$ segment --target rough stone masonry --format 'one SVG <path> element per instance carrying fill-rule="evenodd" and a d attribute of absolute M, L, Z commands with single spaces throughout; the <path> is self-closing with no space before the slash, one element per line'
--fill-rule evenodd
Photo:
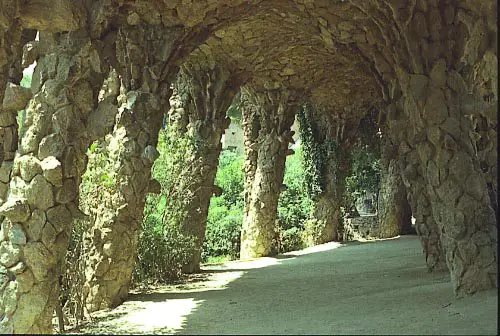
<path fill-rule="evenodd" d="M 94 268 L 89 269 L 88 293 L 95 308 L 121 304 L 127 293 L 138 230 L 146 193 L 155 189 L 150 174 L 160 122 L 169 109 L 170 86 L 183 64 L 189 65 L 192 87 L 199 125 L 223 119 L 209 116 L 221 112 L 234 91 L 216 89 L 237 74 L 237 86 L 249 95 L 248 119 L 257 128 L 248 132 L 251 149 L 247 151 L 246 210 L 241 256 L 256 257 L 269 254 L 269 245 L 291 122 L 298 106 L 307 102 L 335 118 L 360 118 L 366 110 L 358 106 L 376 106 L 384 115 L 384 130 L 396 148 L 395 156 L 430 269 L 445 259 L 454 292 L 460 296 L 497 286 L 496 150 L 498 86 L 496 0 L 329 0 L 97 0 L 3 0 L 0 5 L 0 211 L 0 332 L 5 333 L 51 333 L 51 318 L 58 299 L 58 282 L 73 219 L 81 215 L 78 204 L 78 188 L 87 163 L 85 152 L 92 141 L 105 135 L 113 149 L 113 156 L 119 166 L 117 190 L 109 195 L 111 208 L 103 208 L 96 223 Z M 120 95 L 99 96 L 106 80 L 114 70 L 119 77 Z M 36 61 L 31 90 L 19 88 L 20 69 Z M 21 134 L 17 134 L 16 110 L 27 110 Z M 216 80 L 200 80 L 215 69 L 224 75 Z M 124 276 L 116 276 L 115 265 L 122 267 Z M 205 219 L 201 215 L 195 225 L 202 229 Z M 220 146 L 211 146 L 211 152 L 216 156 Z M 39 40 L 34 41 L 34 31 L 39 31 Z M 126 230 L 128 239 L 118 239 Z"/>

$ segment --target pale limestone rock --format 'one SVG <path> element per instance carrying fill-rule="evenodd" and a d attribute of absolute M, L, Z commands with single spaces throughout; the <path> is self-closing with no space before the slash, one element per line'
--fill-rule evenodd
<path fill-rule="evenodd" d="M 26 199 L 9 198 L 0 208 L 0 214 L 7 217 L 10 221 L 15 222 L 24 222 L 29 219 L 30 213 L 30 209 L 27 203 Z"/>
<path fill-rule="evenodd" d="M 5 241 L 0 243 L 0 264 L 8 268 L 13 266 L 14 265 L 18 262 L 19 262 L 21 255 L 21 250 L 19 246 L 14 244 L 13 243 L 8 241 Z"/>
<path fill-rule="evenodd" d="M 41 161 L 48 157 L 52 156 L 57 158 L 61 158 L 63 154 L 65 147 L 64 142 L 62 138 L 59 134 L 50 134 L 42 139 L 40 142 L 38 152 L 38 157 Z"/>
<path fill-rule="evenodd" d="M 7 86 L 3 100 L 3 111 L 17 112 L 24 109 L 27 103 L 31 97 L 31 90 L 17 85 L 10 82 Z"/>
<path fill-rule="evenodd" d="M 20 157 L 18 161 L 20 172 L 21 177 L 24 181 L 29 182 L 37 175 L 42 173 L 42 170 L 40 162 L 37 158 L 32 155 L 25 155 Z"/>
<path fill-rule="evenodd" d="M 49 156 L 42 161 L 40 165 L 43 172 L 43 176 L 46 180 L 52 184 L 57 187 L 62 187 L 62 169 L 61 164 L 59 160 L 53 156 Z"/>

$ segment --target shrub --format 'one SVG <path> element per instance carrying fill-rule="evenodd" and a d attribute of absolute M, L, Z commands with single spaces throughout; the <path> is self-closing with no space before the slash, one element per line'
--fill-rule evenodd
<path fill-rule="evenodd" d="M 133 283 L 136 285 L 142 282 L 166 282 L 177 279 L 181 274 L 181 269 L 195 249 L 195 238 L 182 233 L 181 226 L 185 212 L 184 204 L 188 202 L 190 196 L 178 187 L 178 177 L 182 175 L 182 171 L 190 168 L 185 164 L 191 143 L 190 138 L 173 129 L 160 131 L 158 147 L 160 154 L 153 167 L 153 177 L 161 184 L 162 196 L 152 195 L 147 196 L 141 232 L 138 243 L 138 260 L 134 272 Z"/>
<path fill-rule="evenodd" d="M 307 193 L 306 179 L 305 177 L 303 165 L 301 159 L 303 149 L 300 145 L 297 149 L 296 153 L 287 157 L 286 162 L 284 178 L 284 184 L 286 185 L 286 189 L 281 192 L 278 204 L 278 223 L 279 227 L 285 230 L 295 227 L 299 228 L 303 228 L 304 222 L 308 218 L 312 208 L 312 202 Z"/>
<path fill-rule="evenodd" d="M 174 225 L 165 225 L 162 219 L 165 203 L 160 196 L 148 196 L 146 203 L 145 212 L 142 228 L 138 243 L 138 261 L 133 273 L 133 283 L 136 284 L 147 282 L 167 282 L 180 278 L 182 266 L 187 263 L 195 248 L 194 239 L 183 234 L 178 226 Z"/>
<path fill-rule="evenodd" d="M 302 234 L 302 238 L 305 246 L 314 246 L 323 242 L 324 242 L 323 236 L 325 231 L 326 222 L 324 220 L 320 220 L 313 218 L 309 218 L 311 219 L 306 220 L 304 224 L 304 230 Z"/>
<path fill-rule="evenodd" d="M 202 258 L 205 262 L 210 257 L 215 257 L 226 256 L 231 259 L 235 259 L 239 258 L 241 236 L 241 230 L 243 219 L 243 205 L 227 207 L 224 203 L 222 197 L 212 198 L 207 224 L 205 240 L 203 245 Z"/>
<path fill-rule="evenodd" d="M 288 229 L 284 229 L 278 225 L 277 234 L 278 237 L 277 242 L 277 247 L 278 253 L 283 253 L 287 252 L 301 249 L 305 247 L 303 237 L 303 230 L 298 227 L 292 227 Z"/>
<path fill-rule="evenodd" d="M 202 253 L 202 259 L 205 263 L 209 257 L 215 257 L 226 256 L 231 259 L 235 259 L 239 257 L 240 247 L 240 237 L 243 218 L 244 207 L 243 194 L 244 187 L 243 156 L 231 151 L 222 151 L 220 159 L 215 184 L 223 189 L 223 195 L 216 197 L 212 197 L 209 208 L 207 222 L 207 226 Z"/>

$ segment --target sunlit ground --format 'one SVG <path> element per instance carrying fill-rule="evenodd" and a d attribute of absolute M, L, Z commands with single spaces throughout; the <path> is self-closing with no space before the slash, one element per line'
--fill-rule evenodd
<path fill-rule="evenodd" d="M 132 291 L 129 299 L 117 308 L 104 310 L 91 314 L 92 322 L 77 330 L 67 330 L 71 333 L 88 334 L 104 333 L 109 334 L 157 334 L 174 333 L 182 329 L 188 316 L 194 312 L 199 305 L 205 301 L 191 297 L 184 297 L 196 293 L 225 289 L 229 283 L 242 276 L 244 271 L 227 272 L 215 274 L 208 273 L 203 277 L 195 277 L 199 280 L 191 281 L 176 285 L 159 286 L 153 289 L 141 291 Z M 177 294 L 182 294 L 181 298 L 172 298 Z"/>
<path fill-rule="evenodd" d="M 205 300 L 200 300 L 193 297 L 185 297 L 187 294 L 226 289 L 229 283 L 243 276 L 247 270 L 263 268 L 281 263 L 285 260 L 291 260 L 298 256 L 327 251 L 339 248 L 345 245 L 336 241 L 295 251 L 291 251 L 275 257 L 265 257 L 241 261 L 237 260 L 219 264 L 206 265 L 202 267 L 204 271 L 203 277 L 198 277 L 199 281 L 190 281 L 183 284 L 159 286 L 153 289 L 131 292 L 131 297 L 123 304 L 112 310 L 107 309 L 92 314 L 92 323 L 76 331 L 68 331 L 75 333 L 151 334 L 174 333 L 183 329 L 188 316 L 194 312 Z M 176 294 L 183 294 L 183 298 L 171 298 Z"/>
<path fill-rule="evenodd" d="M 215 265 L 204 265 L 202 273 L 189 276 L 183 283 L 132 292 L 127 302 L 115 309 L 92 313 L 93 322 L 80 329 L 78 333 L 95 334 L 324 334 L 495 334 L 497 325 L 497 290 L 479 293 L 471 297 L 458 300 L 454 298 L 448 272 L 427 272 L 419 240 L 416 236 L 404 236 L 387 239 L 364 240 L 342 243 L 333 242 L 276 256 L 245 261 L 233 261 Z"/>

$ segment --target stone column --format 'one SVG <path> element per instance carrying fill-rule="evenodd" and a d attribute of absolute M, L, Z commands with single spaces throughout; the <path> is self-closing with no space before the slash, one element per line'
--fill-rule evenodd
<path fill-rule="evenodd" d="M 60 268 L 66 252 L 71 224 L 74 216 L 78 213 L 77 200 L 78 186 L 85 167 L 85 152 L 89 143 L 85 128 L 87 118 L 96 107 L 98 94 L 107 71 L 86 32 L 82 31 L 53 35 L 41 34 L 40 43 L 46 44 L 45 52 L 39 59 L 33 75 L 32 91 L 35 96 L 28 105 L 24 127 L 26 131 L 22 136 L 14 161 L 7 201 L 0 208 L 0 214 L 6 217 L 3 222 L 0 238 L 1 259 L 0 272 L 2 276 L 0 308 L 1 313 L 0 330 L 6 333 L 52 333 L 52 314 L 58 298 Z"/>
<path fill-rule="evenodd" d="M 26 88 L 19 86 L 23 76 L 23 66 L 27 65 L 22 61 L 30 56 L 28 52 L 23 58 L 23 46 L 35 38 L 37 32 L 27 29 L 23 30 L 17 29 L 14 32 L 10 42 L 11 54 L 10 62 L 6 62 L 4 73 L 8 73 L 7 77 L 9 81 L 6 86 L 4 91 L 4 95 L 1 99 L 2 103 L 0 107 L 0 205 L 4 202 L 6 197 L 15 153 L 18 147 L 18 137 L 19 139 L 17 118 L 18 111 L 23 110 L 32 96 L 31 89 Z"/>
<path fill-rule="evenodd" d="M 442 270 L 446 268 L 446 258 L 441 243 L 441 233 L 432 215 L 432 210 L 427 191 L 424 184 L 423 172 L 418 161 L 418 152 L 415 146 L 411 146 L 407 140 L 407 129 L 401 127 L 411 122 L 404 115 L 402 110 L 394 105 L 388 107 L 388 114 L 393 116 L 388 122 L 387 137 L 386 142 L 399 144 L 397 145 L 396 161 L 389 161 L 393 165 L 393 169 L 399 172 L 406 191 L 406 198 L 410 204 L 411 212 L 416 221 L 415 228 L 421 242 L 426 263 L 429 272 L 436 270 Z M 382 150 L 387 151 L 387 147 Z"/>
<path fill-rule="evenodd" d="M 347 118 L 341 110 L 336 111 L 329 108 L 321 108 L 305 105 L 300 118 L 300 124 L 302 142 L 304 147 L 306 163 L 316 165 L 308 169 L 316 171 L 318 182 L 317 190 L 309 190 L 314 203 L 311 215 L 312 219 L 306 223 L 305 228 L 308 239 L 307 244 L 311 246 L 328 242 L 342 240 L 343 234 L 342 212 L 341 207 L 345 205 L 345 193 L 346 185 L 345 180 L 350 170 L 349 157 L 349 149 L 352 144 L 352 137 L 356 133 L 359 120 L 358 118 Z"/>
<path fill-rule="evenodd" d="M 177 87 L 181 102 L 178 111 L 182 111 L 188 121 L 186 132 L 187 136 L 193 140 L 188 149 L 190 159 L 184 163 L 187 167 L 179 177 L 179 184 L 177 196 L 183 198 L 183 202 L 176 202 L 183 205 L 184 211 L 180 225 L 182 232 L 195 238 L 195 250 L 189 261 L 183 268 L 183 272 L 188 273 L 198 272 L 200 268 L 202 246 L 204 241 L 210 200 L 216 190 L 214 183 L 217 170 L 219 157 L 222 147 L 221 138 L 230 123 L 230 118 L 226 116 L 226 112 L 239 88 L 239 80 L 228 70 L 216 64 L 211 68 L 201 66 L 196 67 L 186 63 L 181 69 Z M 169 212 L 165 211 L 164 223 L 169 222 L 168 218 Z"/>
<path fill-rule="evenodd" d="M 324 189 L 320 194 L 313 198 L 314 203 L 311 217 L 315 220 L 314 225 L 317 228 L 312 230 L 320 229 L 317 235 L 307 235 L 310 237 L 315 239 L 306 243 L 310 246 L 326 243 L 332 241 L 339 241 L 343 240 L 343 216 L 341 207 L 344 205 L 344 199 L 346 188 L 345 180 L 349 172 L 349 156 L 347 152 L 344 148 L 337 148 L 336 152 L 328 151 L 324 178 Z M 310 229 L 306 226 L 306 230 Z"/>
<path fill-rule="evenodd" d="M 259 110 L 257 106 L 253 104 L 253 102 L 248 94 L 242 93 L 240 96 L 240 105 L 242 117 L 242 124 L 244 139 L 244 150 L 245 154 L 244 171 L 244 199 L 245 209 L 248 209 L 250 205 L 252 185 L 254 180 L 257 165 L 258 149 L 258 144 L 257 140 L 259 136 L 260 129 Z"/>
<path fill-rule="evenodd" d="M 13 65 L 21 62 L 21 55 L 17 53 L 20 43 L 21 28 L 14 18 L 16 14 L 16 6 L 10 1 L 0 4 L 0 36 L 0 163 L 2 166 L 0 168 L 0 204 L 4 202 L 7 192 L 12 162 L 17 145 L 17 124 L 13 109 L 12 107 L 18 107 L 6 102 L 8 106 L 4 106 L 5 94 L 8 89 L 14 87 L 12 81 L 11 74 Z M 4 165 L 3 160 L 8 161 Z M 10 100 L 7 96 L 7 100 Z"/>
<path fill-rule="evenodd" d="M 244 115 L 245 127 L 252 126 L 245 131 L 245 147 L 250 142 L 251 149 L 246 149 L 247 158 L 245 164 L 245 172 L 249 172 L 253 178 L 246 177 L 245 190 L 245 213 L 241 236 L 241 246 L 240 259 L 246 259 L 266 256 L 272 253 L 272 247 L 275 231 L 279 193 L 282 187 L 286 155 L 288 150 L 289 143 L 293 141 L 290 128 L 294 120 L 295 113 L 299 106 L 301 97 L 299 93 L 282 90 L 273 90 L 256 92 L 246 88 L 242 92 L 242 100 L 251 102 L 256 108 L 245 108 L 243 113 L 255 113 L 255 115 Z"/>
<path fill-rule="evenodd" d="M 164 49 L 165 42 L 179 35 L 181 31 L 159 25 L 146 27 L 122 27 L 118 32 L 116 42 L 117 71 L 121 76 L 120 94 L 118 98 L 118 111 L 113 132 L 105 137 L 105 147 L 110 165 L 105 172 L 110 179 L 105 186 L 92 186 L 96 189 L 93 209 L 88 209 L 95 220 L 85 239 L 85 253 L 88 259 L 83 290 L 87 308 L 90 312 L 119 305 L 126 299 L 136 258 L 137 243 L 142 221 L 146 194 L 154 189 L 158 192 L 157 182 L 151 179 L 151 166 L 159 155 L 156 148 L 159 131 L 162 125 L 163 117 L 169 106 L 168 99 L 171 93 L 170 80 L 175 72 L 166 60 L 168 55 L 156 52 Z"/>
<path fill-rule="evenodd" d="M 411 211 L 407 199 L 407 193 L 400 174 L 399 165 L 396 159 L 396 146 L 393 145 L 388 137 L 388 134 L 383 134 L 381 145 L 381 177 L 378 201 L 378 209 L 377 214 L 379 218 L 380 238 L 388 238 L 403 234 L 409 233 L 411 226 Z"/>
<path fill-rule="evenodd" d="M 412 175 L 416 169 L 421 170 L 423 180 L 417 183 L 426 190 L 433 217 L 436 223 L 441 236 L 441 241 L 454 288 L 457 295 L 471 294 L 477 291 L 497 286 L 497 227 L 495 214 L 492 208 L 485 177 L 481 170 L 474 145 L 472 120 L 467 117 L 476 111 L 487 108 L 487 104 L 479 96 L 468 93 L 466 83 L 460 73 L 447 64 L 444 59 L 439 59 L 432 66 L 432 70 L 425 74 L 415 74 L 398 71 L 398 77 L 402 87 L 404 112 L 409 119 L 413 121 L 408 131 L 407 142 L 417 150 L 411 153 L 416 164 L 406 165 L 404 174 Z"/>

